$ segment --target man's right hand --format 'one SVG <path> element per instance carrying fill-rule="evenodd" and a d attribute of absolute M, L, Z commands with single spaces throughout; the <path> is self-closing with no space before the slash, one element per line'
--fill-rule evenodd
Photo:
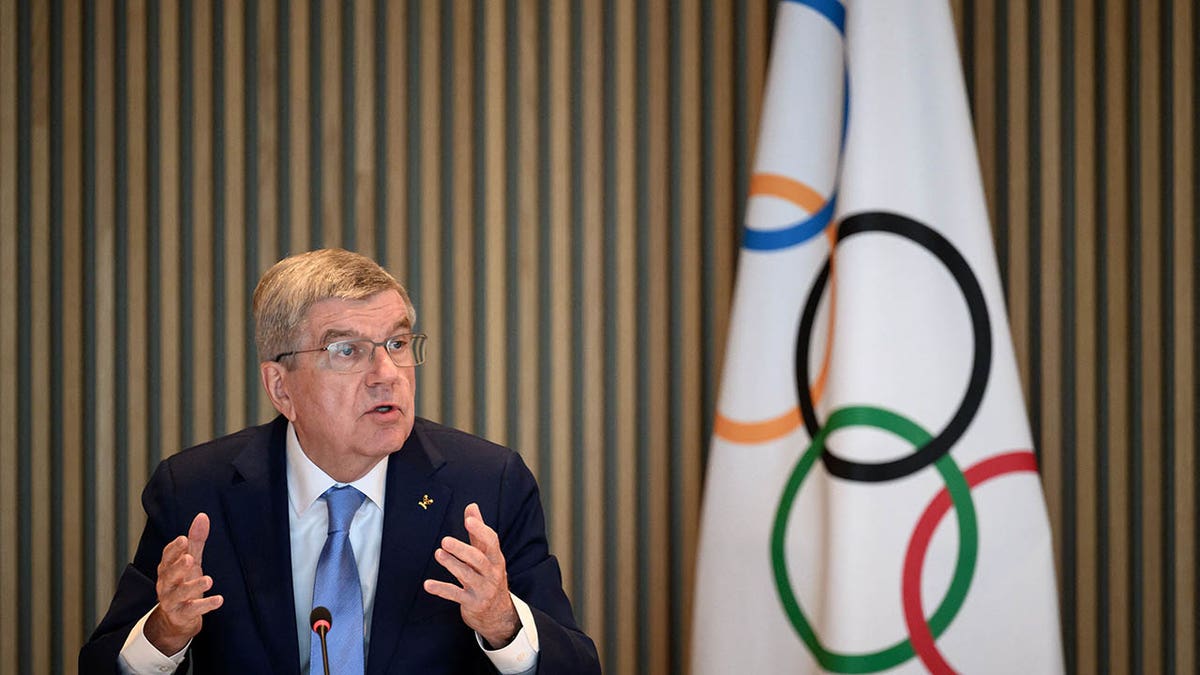
<path fill-rule="evenodd" d="M 165 547 L 157 572 L 158 577 L 156 586 L 158 605 L 148 617 L 144 627 L 144 636 L 162 654 L 170 656 L 180 652 L 201 629 L 203 615 L 222 606 L 222 595 L 203 596 L 212 586 L 212 578 L 203 574 L 201 565 L 203 551 L 210 529 L 208 515 L 200 512 L 194 519 L 186 536 L 179 536 Z"/>

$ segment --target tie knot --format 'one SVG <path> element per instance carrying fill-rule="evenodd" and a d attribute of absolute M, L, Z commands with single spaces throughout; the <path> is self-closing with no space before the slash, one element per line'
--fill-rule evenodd
<path fill-rule="evenodd" d="M 350 485 L 331 487 L 322 495 L 328 505 L 329 519 L 328 533 L 348 530 L 354 515 L 365 499 L 365 495 Z"/>

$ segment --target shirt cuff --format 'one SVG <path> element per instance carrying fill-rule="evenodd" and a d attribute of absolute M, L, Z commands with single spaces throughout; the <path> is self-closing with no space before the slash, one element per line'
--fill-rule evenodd
<path fill-rule="evenodd" d="M 477 643 L 501 675 L 515 675 L 532 672 L 536 669 L 538 659 L 539 647 L 536 623 L 528 604 L 509 592 L 517 612 L 522 627 L 514 638 L 507 646 L 494 650 L 489 650 L 477 632 L 476 634 Z"/>
<path fill-rule="evenodd" d="M 125 642 L 119 655 L 118 662 L 120 671 L 127 675 L 159 675 L 175 672 L 182 663 L 191 641 L 175 655 L 167 656 L 158 651 L 144 635 L 144 627 L 147 620 L 157 605 L 135 624 Z"/>

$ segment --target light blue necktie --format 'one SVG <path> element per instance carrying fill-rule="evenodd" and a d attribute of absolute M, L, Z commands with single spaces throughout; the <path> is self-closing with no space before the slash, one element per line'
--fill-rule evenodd
<path fill-rule="evenodd" d="M 364 671 L 364 619 L 361 586 L 356 562 L 349 538 L 350 525 L 354 515 L 365 499 L 365 495 L 351 486 L 334 486 L 321 495 L 328 505 L 329 520 L 328 535 L 316 569 L 313 599 L 313 606 L 324 606 L 331 611 L 332 625 L 326 637 L 331 675 L 362 675 Z M 317 675 L 323 674 L 321 646 L 319 637 L 313 633 L 310 655 L 310 674 Z"/>

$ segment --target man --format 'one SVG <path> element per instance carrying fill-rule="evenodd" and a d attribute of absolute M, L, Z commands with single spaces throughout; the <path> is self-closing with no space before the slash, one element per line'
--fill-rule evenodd
<path fill-rule="evenodd" d="M 134 559 L 122 575 L 111 607 L 80 654 L 80 672 L 170 672 L 189 664 L 193 673 L 323 673 L 377 673 L 599 673 L 595 644 L 576 626 L 555 557 L 549 554 L 535 479 L 517 454 L 486 441 L 414 416 L 415 367 L 423 360 L 425 336 L 413 333 L 416 314 L 404 288 L 372 260 L 344 250 L 319 250 L 283 259 L 264 274 L 254 294 L 255 335 L 263 386 L 280 416 L 271 422 L 184 451 L 161 462 L 142 495 L 148 520 Z M 309 619 L 325 632 L 324 648 Z M 317 605 L 331 612 L 322 622 Z"/>

